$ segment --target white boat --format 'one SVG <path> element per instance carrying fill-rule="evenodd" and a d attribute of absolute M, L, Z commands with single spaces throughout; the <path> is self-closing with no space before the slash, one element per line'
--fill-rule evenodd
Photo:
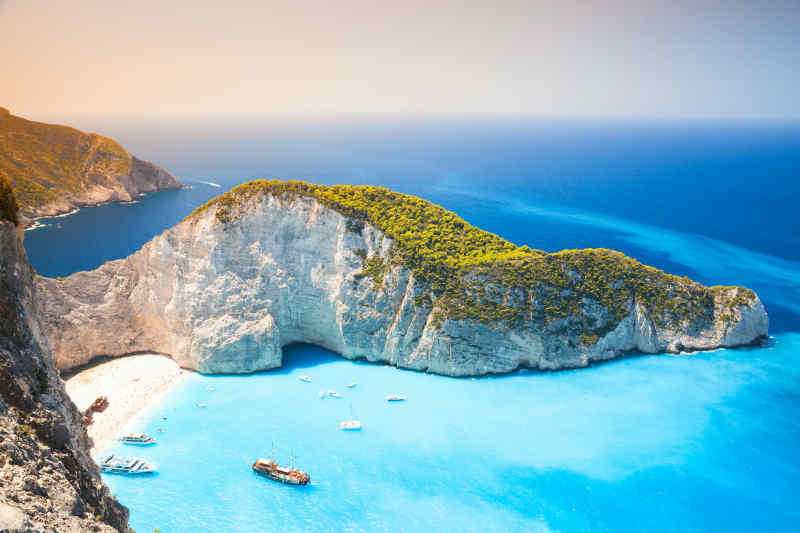
<path fill-rule="evenodd" d="M 154 444 L 156 442 L 154 438 L 142 433 L 132 433 L 120 437 L 118 440 L 125 444 L 132 445 L 144 446 Z"/>
<path fill-rule="evenodd" d="M 305 375 L 300 375 L 299 378 L 302 381 L 307 382 L 311 382 L 312 380 L 313 379 L 309 376 Z"/>
<path fill-rule="evenodd" d="M 120 457 L 112 454 L 107 456 L 101 461 L 100 466 L 101 470 L 105 472 L 136 475 L 156 472 L 155 467 L 138 458 L 126 457 Z"/>
<path fill-rule="evenodd" d="M 386 400 L 390 402 L 395 402 L 404 401 L 408 398 L 405 396 L 394 394 L 393 394 L 391 395 L 386 396 Z"/>
<path fill-rule="evenodd" d="M 196 404 L 198 408 L 206 408 L 207 406 L 207 404 L 203 403 L 198 403 Z"/>
<path fill-rule="evenodd" d="M 335 398 L 342 398 L 341 394 L 336 391 L 332 389 L 331 388 L 328 392 L 328 395 Z"/>
<path fill-rule="evenodd" d="M 361 422 L 357 420 L 345 420 L 340 423 L 340 428 L 343 430 L 348 431 L 361 430 Z"/>
<path fill-rule="evenodd" d="M 357 383 L 358 382 L 352 382 L 347 385 L 348 388 L 352 388 L 356 387 Z"/>
<path fill-rule="evenodd" d="M 324 399 L 325 395 L 325 392 L 323 391 L 319 391 L 318 395 L 320 399 Z"/>

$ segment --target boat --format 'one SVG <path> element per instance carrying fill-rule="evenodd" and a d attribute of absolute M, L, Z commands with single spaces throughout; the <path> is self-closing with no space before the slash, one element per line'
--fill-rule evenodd
<path fill-rule="evenodd" d="M 111 454 L 102 459 L 100 465 L 101 471 L 112 473 L 136 475 L 156 472 L 155 467 L 138 458 L 128 457 L 122 457 Z"/>
<path fill-rule="evenodd" d="M 198 408 L 206 408 L 207 406 L 207 404 L 203 403 L 198 403 L 196 404 Z"/>
<path fill-rule="evenodd" d="M 279 465 L 272 460 L 260 458 L 252 466 L 253 471 L 268 478 L 285 484 L 296 485 L 307 485 L 310 481 L 310 476 L 306 473 L 296 469 L 284 467 Z"/>
<path fill-rule="evenodd" d="M 331 388 L 328 392 L 328 395 L 335 398 L 342 398 L 342 395 L 336 391 L 332 389 Z"/>
<path fill-rule="evenodd" d="M 350 420 L 345 420 L 340 423 L 340 429 L 347 431 L 355 431 L 361 429 L 361 422 L 354 417 L 353 413 L 353 409 L 351 404 L 350 407 Z"/>
<path fill-rule="evenodd" d="M 386 396 L 386 400 L 390 402 L 393 402 L 404 401 L 408 398 L 405 396 L 394 394 L 393 394 L 391 395 Z"/>
<path fill-rule="evenodd" d="M 346 386 L 349 388 L 353 388 L 356 387 L 357 383 L 358 382 L 354 382 L 356 381 L 350 383 Z"/>
<path fill-rule="evenodd" d="M 323 391 L 319 391 L 318 395 L 320 399 L 324 399 L 325 395 L 325 392 Z"/>
<path fill-rule="evenodd" d="M 299 378 L 302 381 L 307 382 L 311 382 L 312 380 L 313 379 L 309 376 L 305 375 L 300 375 Z"/>
<path fill-rule="evenodd" d="M 122 436 L 118 440 L 125 444 L 142 446 L 154 444 L 156 442 L 154 438 L 142 433 L 133 433 Z"/>

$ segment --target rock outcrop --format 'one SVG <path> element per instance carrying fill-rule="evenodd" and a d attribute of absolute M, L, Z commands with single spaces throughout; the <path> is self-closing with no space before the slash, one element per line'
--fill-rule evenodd
<path fill-rule="evenodd" d="M 38 307 L 32 273 L 22 245 L 22 230 L 4 216 L 0 220 L 0 531 L 7 532 L 127 532 L 128 511 L 111 496 L 89 454 L 89 440 L 79 412 L 66 393 L 38 319 Z M 8 192 L 0 187 L 0 197 Z"/>
<path fill-rule="evenodd" d="M 34 122 L 12 115 L 5 108 L 0 108 L 0 172 L 5 172 L 12 184 L 25 219 L 67 213 L 79 207 L 112 202 L 131 201 L 142 194 L 161 190 L 176 189 L 182 186 L 179 180 L 161 167 L 134 157 L 115 141 L 97 134 L 82 132 L 71 127 Z"/>
<path fill-rule="evenodd" d="M 611 250 L 576 250 L 550 254 L 515 245 L 473 227 L 451 213 L 422 200 L 375 187 L 323 187 L 294 182 L 249 182 L 209 203 L 129 257 L 62 279 L 37 278 L 45 329 L 61 369 L 84 363 L 96 355 L 119 355 L 146 350 L 170 354 L 181 366 L 207 373 L 244 373 L 280 367 L 283 346 L 297 342 L 314 343 L 345 356 L 453 376 L 510 372 L 521 367 L 549 370 L 580 367 L 636 350 L 648 353 L 708 349 L 753 343 L 767 334 L 768 320 L 762 304 L 753 291 L 736 287 L 709 287 L 650 268 Z"/>

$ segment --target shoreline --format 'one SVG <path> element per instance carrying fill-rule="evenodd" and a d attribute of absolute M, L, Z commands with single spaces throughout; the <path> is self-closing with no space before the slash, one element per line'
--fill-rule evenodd
<path fill-rule="evenodd" d="M 94 422 L 87 426 L 88 433 L 93 442 L 90 452 L 95 459 L 112 444 L 119 434 L 135 421 L 145 416 L 154 407 L 158 406 L 166 396 L 182 384 L 194 373 L 190 371 L 182 369 L 170 358 L 159 354 L 147 353 L 116 358 L 93 365 L 78 372 L 65 379 L 66 390 L 70 398 L 82 413 L 98 396 L 107 396 L 110 404 L 104 412 L 94 414 Z"/>

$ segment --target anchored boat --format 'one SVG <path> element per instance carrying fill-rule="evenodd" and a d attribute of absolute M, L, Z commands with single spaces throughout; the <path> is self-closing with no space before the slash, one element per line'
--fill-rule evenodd
<path fill-rule="evenodd" d="M 387 401 L 392 402 L 404 401 L 408 398 L 405 396 L 394 394 L 390 395 L 389 394 L 386 398 Z"/>
<path fill-rule="evenodd" d="M 134 475 L 139 474 L 143 474 L 156 472 L 155 467 L 138 458 L 126 457 L 120 457 L 112 454 L 107 456 L 101 461 L 100 466 L 101 470 L 105 472 Z"/>
<path fill-rule="evenodd" d="M 305 375 L 300 375 L 299 378 L 302 381 L 307 382 L 311 382 L 312 380 L 313 379 L 309 376 Z"/>
<path fill-rule="evenodd" d="M 119 438 L 119 442 L 120 441 L 125 444 L 143 446 L 148 445 L 155 444 L 156 440 L 154 438 L 142 433 L 130 433 L 132 434 L 125 435 Z"/>
<path fill-rule="evenodd" d="M 296 485 L 307 485 L 310 481 L 310 476 L 306 473 L 296 469 L 281 466 L 271 460 L 260 458 L 252 466 L 253 471 L 268 478 L 285 484 Z"/>

